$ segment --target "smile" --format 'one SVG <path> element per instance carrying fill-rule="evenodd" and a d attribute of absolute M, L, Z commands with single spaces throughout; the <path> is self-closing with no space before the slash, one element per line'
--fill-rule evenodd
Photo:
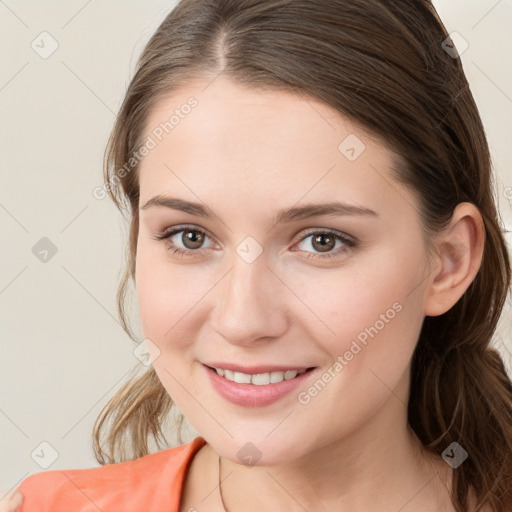
<path fill-rule="evenodd" d="M 203 365 L 213 389 L 224 399 L 239 406 L 248 407 L 260 407 L 267 406 L 285 397 L 298 387 L 313 379 L 318 372 L 316 367 L 296 369 L 288 369 L 278 370 L 274 368 L 267 372 L 262 372 L 263 368 L 255 368 L 251 371 L 259 373 L 247 373 L 214 366 Z"/>

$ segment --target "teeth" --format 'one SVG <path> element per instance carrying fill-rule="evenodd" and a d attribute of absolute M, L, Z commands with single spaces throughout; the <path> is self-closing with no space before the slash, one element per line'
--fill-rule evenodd
<path fill-rule="evenodd" d="M 267 385 L 270 383 L 271 375 L 270 373 L 264 373 L 260 374 L 255 374 L 251 376 L 250 376 L 246 374 L 237 374 L 239 375 L 243 375 L 247 377 L 249 377 L 249 382 L 255 385 Z M 280 380 L 276 381 L 280 383 Z M 236 381 L 234 382 L 238 382 L 240 381 Z M 278 372 L 281 373 L 283 372 Z"/>
<path fill-rule="evenodd" d="M 226 376 L 227 370 L 225 373 L 225 377 L 235 382 L 240 383 L 247 384 L 251 383 L 251 376 L 249 375 L 237 372 L 228 372 L 232 375 Z"/>
<path fill-rule="evenodd" d="M 306 372 L 306 369 L 296 370 L 289 370 L 284 372 L 280 371 L 274 371 L 269 373 L 253 374 L 247 374 L 239 372 L 235 372 L 227 369 L 214 368 L 218 375 L 222 376 L 228 380 L 238 383 L 244 384 L 263 385 L 267 385 L 271 383 L 278 383 L 283 381 L 292 379 Z"/>
<path fill-rule="evenodd" d="M 270 382 L 271 383 L 277 383 L 282 381 L 283 379 L 284 381 L 284 373 L 280 371 L 273 371 L 275 372 L 270 372 L 270 378 L 269 376 Z"/>

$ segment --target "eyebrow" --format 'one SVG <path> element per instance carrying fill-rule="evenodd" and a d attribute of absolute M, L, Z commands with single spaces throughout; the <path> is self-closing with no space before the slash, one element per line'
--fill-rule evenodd
<path fill-rule="evenodd" d="M 284 223 L 296 221 L 324 215 L 343 216 L 361 215 L 366 216 L 379 217 L 378 213 L 366 207 L 333 201 L 324 203 L 311 204 L 280 210 L 277 214 L 274 224 Z M 154 206 L 169 208 L 211 220 L 222 220 L 208 206 L 201 204 L 167 196 L 157 195 L 148 200 L 140 209 L 144 210 Z"/>

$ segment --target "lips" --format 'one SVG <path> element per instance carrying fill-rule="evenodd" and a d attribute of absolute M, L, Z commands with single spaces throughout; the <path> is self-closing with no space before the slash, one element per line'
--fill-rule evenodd
<path fill-rule="evenodd" d="M 219 374 L 215 368 L 208 365 L 203 365 L 213 387 L 221 397 L 234 404 L 245 407 L 260 407 L 269 405 L 281 399 L 305 382 L 315 377 L 315 367 L 294 367 L 267 365 L 247 368 L 225 363 L 210 363 L 218 365 L 225 372 L 238 373 L 240 381 L 240 376 L 246 375 L 251 378 L 251 382 L 237 382 Z M 242 369 L 246 372 L 251 371 L 261 372 L 261 370 L 267 370 L 266 372 L 246 374 L 220 366 Z M 274 373 L 280 374 L 281 378 L 272 383 L 268 377 Z M 288 379 L 283 379 L 283 370 L 290 373 Z M 297 369 L 301 369 L 301 373 L 296 373 Z M 257 381 L 253 381 L 256 377 Z"/>

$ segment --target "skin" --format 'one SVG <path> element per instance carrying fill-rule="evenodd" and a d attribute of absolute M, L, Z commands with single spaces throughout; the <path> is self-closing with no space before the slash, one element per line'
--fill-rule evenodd
<path fill-rule="evenodd" d="M 23 495 L 19 490 L 14 490 L 3 496 L 0 500 L 0 512 L 16 512 L 21 507 L 23 500 Z"/>
<path fill-rule="evenodd" d="M 142 330 L 149 341 L 155 370 L 174 402 L 208 444 L 195 455 L 186 478 L 181 510 L 223 511 L 218 491 L 218 456 L 222 456 L 222 492 L 228 510 L 353 511 L 453 511 L 448 496 L 452 469 L 440 458 L 428 455 L 407 423 L 410 362 L 425 315 L 442 315 L 455 304 L 473 280 L 481 263 L 484 235 L 481 217 L 475 206 L 462 202 L 455 210 L 451 225 L 434 239 L 436 250 L 429 261 L 424 244 L 417 195 L 396 180 L 392 169 L 398 158 L 379 140 L 322 102 L 283 91 L 252 91 L 223 77 L 192 83 L 159 101 L 146 120 L 145 137 L 192 95 L 199 103 L 142 161 L 140 172 L 140 207 L 157 194 L 205 204 L 223 220 L 212 220 L 161 206 L 141 208 L 136 263 L 136 281 Z M 267 363 L 318 368 L 299 391 L 307 390 L 366 327 L 373 326 L 397 302 L 402 308 L 307 405 L 299 402 L 295 391 L 267 407 L 249 408 L 231 404 L 215 392 L 201 363 L 220 359 L 245 365 Z M 372 209 L 379 215 L 321 216 L 276 225 L 273 219 L 280 209 L 329 201 L 339 201 Z M 170 250 L 171 240 L 154 240 L 160 232 L 183 223 L 207 232 L 203 245 L 196 249 L 179 233 L 171 238 L 176 246 L 196 253 L 181 257 Z M 337 256 L 322 259 L 321 247 L 310 234 L 322 234 L 327 228 L 358 240 L 352 249 L 339 241 L 329 250 Z M 349 134 L 355 134 L 367 147 L 355 161 L 350 161 L 337 148 Z M 237 254 L 236 247 L 249 235 L 256 240 L 263 252 L 250 264 Z M 255 466 L 245 466 L 236 453 L 250 441 L 262 455 Z"/>

